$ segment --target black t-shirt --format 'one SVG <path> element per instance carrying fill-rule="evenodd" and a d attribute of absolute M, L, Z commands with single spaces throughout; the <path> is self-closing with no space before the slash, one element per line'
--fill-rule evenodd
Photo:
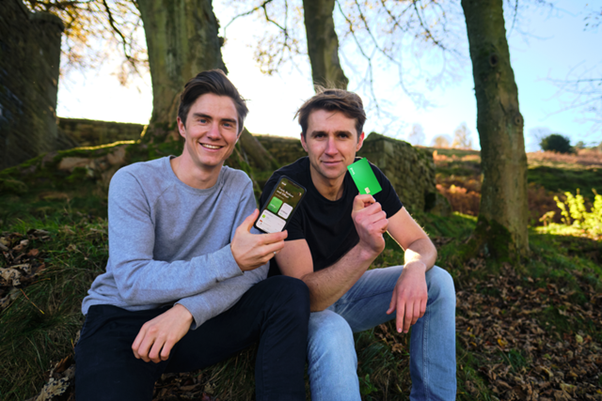
<path fill-rule="evenodd" d="M 260 202 L 261 207 L 265 203 L 281 175 L 286 175 L 306 188 L 307 192 L 299 207 L 294 213 L 287 227 L 288 234 L 287 241 L 302 239 L 306 240 L 312 255 L 314 271 L 323 269 L 335 263 L 360 241 L 351 216 L 354 199 L 359 193 L 349 173 L 346 173 L 343 184 L 344 188 L 342 197 L 336 201 L 332 201 L 325 198 L 317 191 L 311 180 L 309 158 L 305 157 L 274 172 L 264 187 Z M 382 188 L 374 197 L 389 217 L 397 213 L 403 206 L 390 182 L 386 177 L 377 167 L 370 163 L 373 170 Z M 275 259 L 271 260 L 270 275 L 281 273 Z"/>

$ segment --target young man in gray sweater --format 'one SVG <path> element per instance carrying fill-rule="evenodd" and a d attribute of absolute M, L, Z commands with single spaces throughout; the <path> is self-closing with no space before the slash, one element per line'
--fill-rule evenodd
<path fill-rule="evenodd" d="M 309 302 L 307 286 L 301 281 L 290 277 L 275 277 L 266 280 L 268 261 L 283 248 L 287 233 L 260 234 L 250 231 L 258 215 L 251 181 L 245 173 L 222 165 L 231 153 L 242 130 L 247 107 L 235 87 L 220 70 L 201 72 L 187 83 L 180 99 L 177 122 L 179 131 L 185 141 L 183 155 L 134 164 L 120 169 L 112 179 L 109 192 L 109 259 L 104 273 L 97 277 L 82 304 L 82 311 L 86 318 L 76 350 L 76 396 L 78 400 L 151 400 L 155 382 L 162 373 L 191 371 L 214 364 L 259 341 L 256 365 L 256 396 L 258 400 L 305 400 L 304 380 Z"/>

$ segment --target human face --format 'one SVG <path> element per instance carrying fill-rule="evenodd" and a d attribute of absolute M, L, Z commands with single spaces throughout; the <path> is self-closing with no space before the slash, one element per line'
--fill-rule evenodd
<path fill-rule="evenodd" d="M 347 117 L 339 111 L 316 110 L 311 112 L 308 118 L 308 127 L 305 138 L 301 134 L 301 141 L 304 148 L 308 153 L 312 178 L 314 185 L 341 186 L 348 166 L 354 162 L 356 153 L 361 148 L 364 136 L 363 132 L 358 136 L 355 119 Z"/>
<path fill-rule="evenodd" d="M 185 140 L 184 151 L 182 155 L 185 165 L 198 169 L 202 172 L 211 172 L 215 170 L 219 171 L 224 162 L 231 154 L 238 138 L 238 115 L 233 100 L 229 97 L 208 93 L 199 97 L 190 108 L 185 125 L 178 116 L 178 127 L 180 134 Z"/>

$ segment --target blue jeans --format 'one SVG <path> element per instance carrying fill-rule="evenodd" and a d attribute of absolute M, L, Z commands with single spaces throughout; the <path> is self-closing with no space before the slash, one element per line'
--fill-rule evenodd
<path fill-rule="evenodd" d="M 368 270 L 352 288 L 335 303 L 324 311 L 311 313 L 309 324 L 308 353 L 309 373 L 312 401 L 344 401 L 361 400 L 357 372 L 357 361 L 353 333 L 366 330 L 395 318 L 395 313 L 390 315 L 386 314 L 396 282 L 404 266 L 394 266 L 387 268 Z M 410 400 L 454 400 L 456 395 L 455 313 L 456 298 L 453 280 L 447 271 L 435 266 L 426 273 L 428 292 L 428 301 L 425 315 L 412 327 L 410 346 L 410 371 L 412 382 Z"/>

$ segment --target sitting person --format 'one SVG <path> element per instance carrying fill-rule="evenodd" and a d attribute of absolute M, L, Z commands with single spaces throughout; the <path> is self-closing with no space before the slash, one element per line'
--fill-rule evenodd
<path fill-rule="evenodd" d="M 76 350 L 76 399 L 81 400 L 152 400 L 155 381 L 165 372 L 185 372 L 210 366 L 258 342 L 255 375 L 257 400 L 305 400 L 304 375 L 309 307 L 308 288 L 301 280 L 285 277 L 266 279 L 268 261 L 284 247 L 285 232 L 266 234 L 251 233 L 251 228 L 258 215 L 251 180 L 244 172 L 223 166 L 239 138 L 248 109 L 235 87 L 220 70 L 201 72 L 187 83 L 181 96 L 177 120 L 178 129 L 185 142 L 183 153 L 179 156 L 132 164 L 119 170 L 112 179 L 109 192 L 109 258 L 105 272 L 96 278 L 82 304 L 82 311 L 86 318 Z"/>
<path fill-rule="evenodd" d="M 389 180 L 376 166 L 370 165 L 382 189 L 373 196 L 360 194 L 346 168 L 355 161 L 364 139 L 363 126 L 366 118 L 361 99 L 356 94 L 343 90 L 333 89 L 320 92 L 307 101 L 298 112 L 301 129 L 301 143 L 308 156 L 276 171 L 265 185 L 260 204 L 264 203 L 281 176 L 286 175 L 307 188 L 304 200 L 288 222 L 286 244 L 272 262 L 270 275 L 279 273 L 304 280 L 309 288 L 311 314 L 309 324 L 308 355 L 310 387 L 313 401 L 360 400 L 360 394 L 353 332 L 359 332 L 396 318 L 396 331 L 407 333 L 412 325 L 410 348 L 411 400 L 454 400 L 456 392 L 455 327 L 455 292 L 452 278 L 446 271 L 434 265 L 438 253 L 427 235 L 404 208 Z M 384 232 L 389 233 L 405 251 L 404 265 L 368 270 L 369 266 L 385 247 Z"/>

